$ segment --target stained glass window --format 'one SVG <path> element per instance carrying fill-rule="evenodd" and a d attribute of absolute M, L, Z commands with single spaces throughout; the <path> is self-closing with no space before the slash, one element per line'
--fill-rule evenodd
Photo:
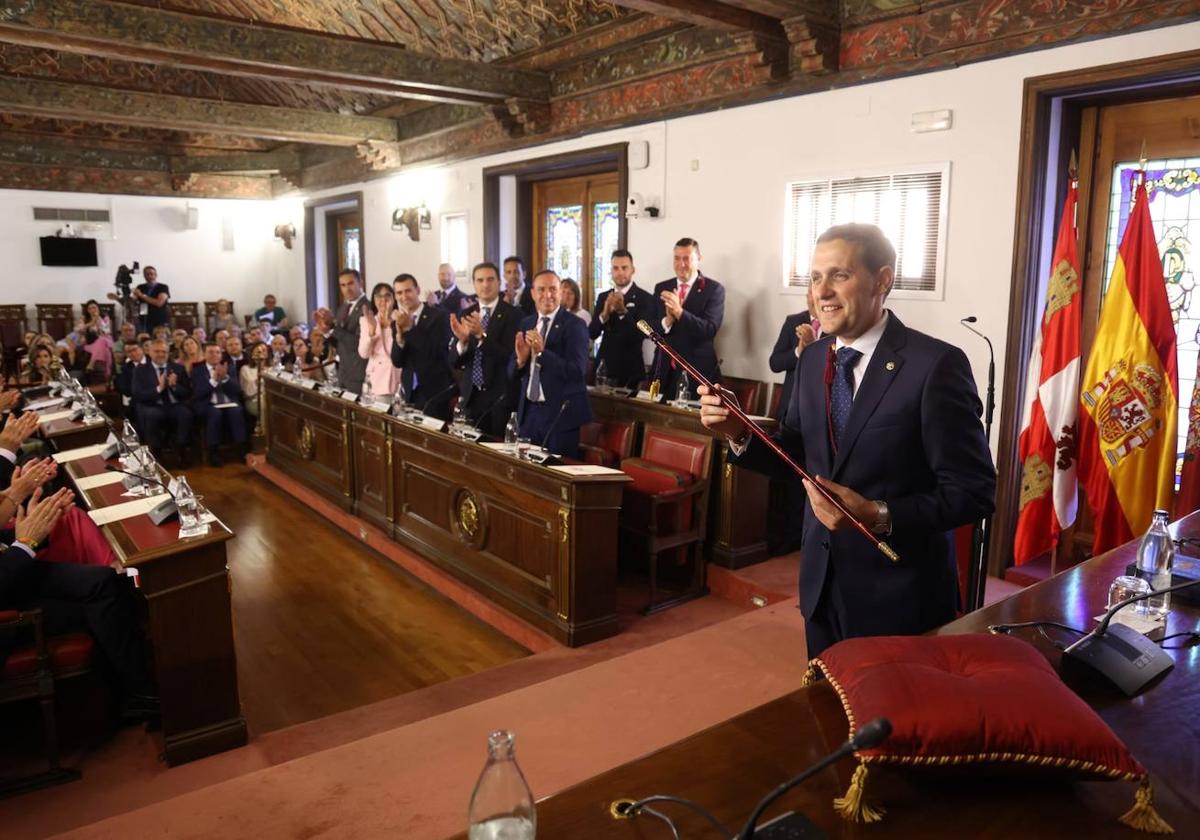
<path fill-rule="evenodd" d="M 361 271 L 361 254 L 360 229 L 356 227 L 346 227 L 342 231 L 343 241 L 344 267 Z"/>
<path fill-rule="evenodd" d="M 1179 379 L 1178 452 L 1182 454 L 1186 448 L 1189 418 L 1200 358 L 1200 292 L 1196 291 L 1197 261 L 1195 249 L 1200 246 L 1200 158 L 1147 161 L 1146 179 L 1150 213 L 1162 263 L 1168 298 L 1177 332 L 1177 359 Z M 1113 169 L 1110 217 L 1103 281 L 1106 289 L 1116 260 L 1118 248 L 1128 220 L 1138 166 L 1137 162 L 1120 162 Z"/>
<path fill-rule="evenodd" d="M 560 277 L 567 277 L 578 280 L 581 278 L 583 241 L 583 205 L 564 205 L 546 208 L 545 220 L 546 265 L 553 269 Z"/>
<path fill-rule="evenodd" d="M 593 271 L 594 293 L 598 294 L 611 286 L 611 274 L 609 267 L 612 252 L 618 248 L 619 234 L 619 205 L 616 201 L 593 204 Z"/>

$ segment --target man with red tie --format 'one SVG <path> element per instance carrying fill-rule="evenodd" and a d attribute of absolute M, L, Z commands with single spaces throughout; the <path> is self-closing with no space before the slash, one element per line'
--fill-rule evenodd
<path fill-rule="evenodd" d="M 662 333 L 667 343 L 714 384 L 721 379 L 714 339 L 723 321 L 725 294 L 723 285 L 700 273 L 701 252 L 698 242 L 686 236 L 675 243 L 673 254 L 675 277 L 657 284 L 653 296 L 656 302 L 656 323 L 651 324 Z M 665 354 L 658 352 L 650 378 L 660 380 L 661 392 L 669 398 L 675 398 L 681 372 Z M 696 382 L 689 385 L 689 397 L 696 397 Z"/>

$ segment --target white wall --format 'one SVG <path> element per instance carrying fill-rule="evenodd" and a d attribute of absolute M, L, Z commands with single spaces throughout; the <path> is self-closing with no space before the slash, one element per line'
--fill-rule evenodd
<path fill-rule="evenodd" d="M 1022 90 L 1027 77 L 1193 49 L 1200 40 L 1200 23 L 1192 23 L 969 65 L 940 72 L 725 110 L 591 136 L 445 166 L 413 170 L 364 185 L 367 264 L 372 283 L 406 270 L 431 283 L 439 260 L 437 213 L 468 209 L 473 260 L 482 256 L 482 169 L 488 166 L 616 142 L 645 139 L 650 145 L 650 168 L 630 173 L 630 190 L 659 200 L 663 216 L 630 221 L 629 240 L 643 286 L 671 276 L 671 243 L 685 234 L 702 242 L 705 272 L 727 285 L 727 310 L 717 346 L 728 374 L 773 379 L 766 360 L 785 314 L 802 309 L 803 297 L 782 291 L 784 189 L 787 179 L 924 163 L 951 162 L 945 294 L 940 301 L 892 300 L 889 305 L 907 324 L 965 348 L 983 393 L 987 367 L 986 344 L 960 327 L 958 319 L 972 313 L 996 345 L 998 382 L 1002 383 L 1010 289 Z M 389 228 L 391 208 L 419 204 L 423 199 L 434 215 L 434 226 L 417 244 Z M 915 134 L 910 131 L 911 113 L 946 108 L 954 110 L 954 128 L 942 133 Z"/>
<path fill-rule="evenodd" d="M 272 235 L 275 225 L 289 220 L 301 228 L 300 201 L 189 200 L 199 211 L 199 227 L 190 231 L 184 224 L 186 200 L 166 197 L 114 196 L 76 193 L 0 190 L 0 259 L 4 279 L 0 286 L 0 303 L 79 303 L 91 297 L 101 299 L 111 289 L 118 265 L 135 261 L 158 268 L 160 279 L 169 285 L 174 301 L 205 301 L 224 297 L 234 301 L 239 316 L 259 307 L 266 291 L 279 290 L 280 304 L 287 309 L 304 308 L 303 241 L 294 241 L 291 253 Z M 32 207 L 111 209 L 113 238 L 98 240 L 98 268 L 42 267 L 38 237 L 52 234 L 62 223 L 33 221 Z"/>

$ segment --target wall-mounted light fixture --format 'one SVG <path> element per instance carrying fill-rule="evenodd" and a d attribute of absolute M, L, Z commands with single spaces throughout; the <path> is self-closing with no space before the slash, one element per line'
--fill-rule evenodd
<path fill-rule="evenodd" d="M 410 207 L 408 208 L 398 208 L 393 211 L 391 226 L 393 230 L 407 230 L 409 237 L 414 241 L 419 241 L 421 227 L 430 228 L 423 224 L 420 216 L 424 208 L 418 207 Z M 424 210 L 427 215 L 430 211 Z"/>
<path fill-rule="evenodd" d="M 284 224 L 276 225 L 274 229 L 274 237 L 282 241 L 287 249 L 292 249 L 292 244 L 296 234 L 296 230 L 294 225 L 289 222 Z"/>
<path fill-rule="evenodd" d="M 953 115 L 950 109 L 941 110 L 913 113 L 911 119 L 911 131 L 915 133 L 923 133 L 950 130 L 953 124 Z"/>

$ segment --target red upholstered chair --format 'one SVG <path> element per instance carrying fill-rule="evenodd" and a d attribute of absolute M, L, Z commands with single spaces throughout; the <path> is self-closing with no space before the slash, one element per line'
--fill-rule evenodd
<path fill-rule="evenodd" d="M 756 415 L 761 413 L 760 398 L 763 383 L 755 380 L 727 376 L 722 378 L 721 384 L 733 392 L 737 398 L 739 406 L 749 414 Z"/>
<path fill-rule="evenodd" d="M 770 383 L 770 390 L 767 402 L 767 415 L 773 418 L 780 419 L 781 401 L 783 393 L 783 383 Z"/>
<path fill-rule="evenodd" d="M 610 467 L 615 467 L 622 461 L 631 455 L 634 436 L 634 424 L 608 421 L 587 423 L 580 428 L 580 454 L 583 462 Z"/>
<path fill-rule="evenodd" d="M 626 486 L 620 520 L 622 542 L 631 546 L 639 546 L 647 559 L 649 576 L 649 602 L 644 612 L 649 614 L 704 594 L 706 590 L 703 545 L 706 528 L 713 440 L 710 436 L 646 426 L 640 456 L 622 460 L 620 467 L 633 481 Z M 659 597 L 662 588 L 670 590 L 666 597 Z"/>
<path fill-rule="evenodd" d="M 198 302 L 179 302 L 169 301 L 167 305 L 169 313 L 169 322 L 171 329 L 184 329 L 190 333 L 195 327 L 200 325 L 199 306 Z"/>
<path fill-rule="evenodd" d="M 0 704 L 37 698 L 41 706 L 48 769 L 36 775 L 0 782 L 0 798 L 79 779 L 80 771 L 60 766 L 55 707 L 55 682 L 59 680 L 82 675 L 89 671 L 94 656 L 94 642 L 87 633 L 70 633 L 48 639 L 44 636 L 40 610 L 25 611 L 0 611 L 0 627 L 33 626 L 35 635 L 35 643 L 14 649 L 4 663 L 0 679 Z"/>

